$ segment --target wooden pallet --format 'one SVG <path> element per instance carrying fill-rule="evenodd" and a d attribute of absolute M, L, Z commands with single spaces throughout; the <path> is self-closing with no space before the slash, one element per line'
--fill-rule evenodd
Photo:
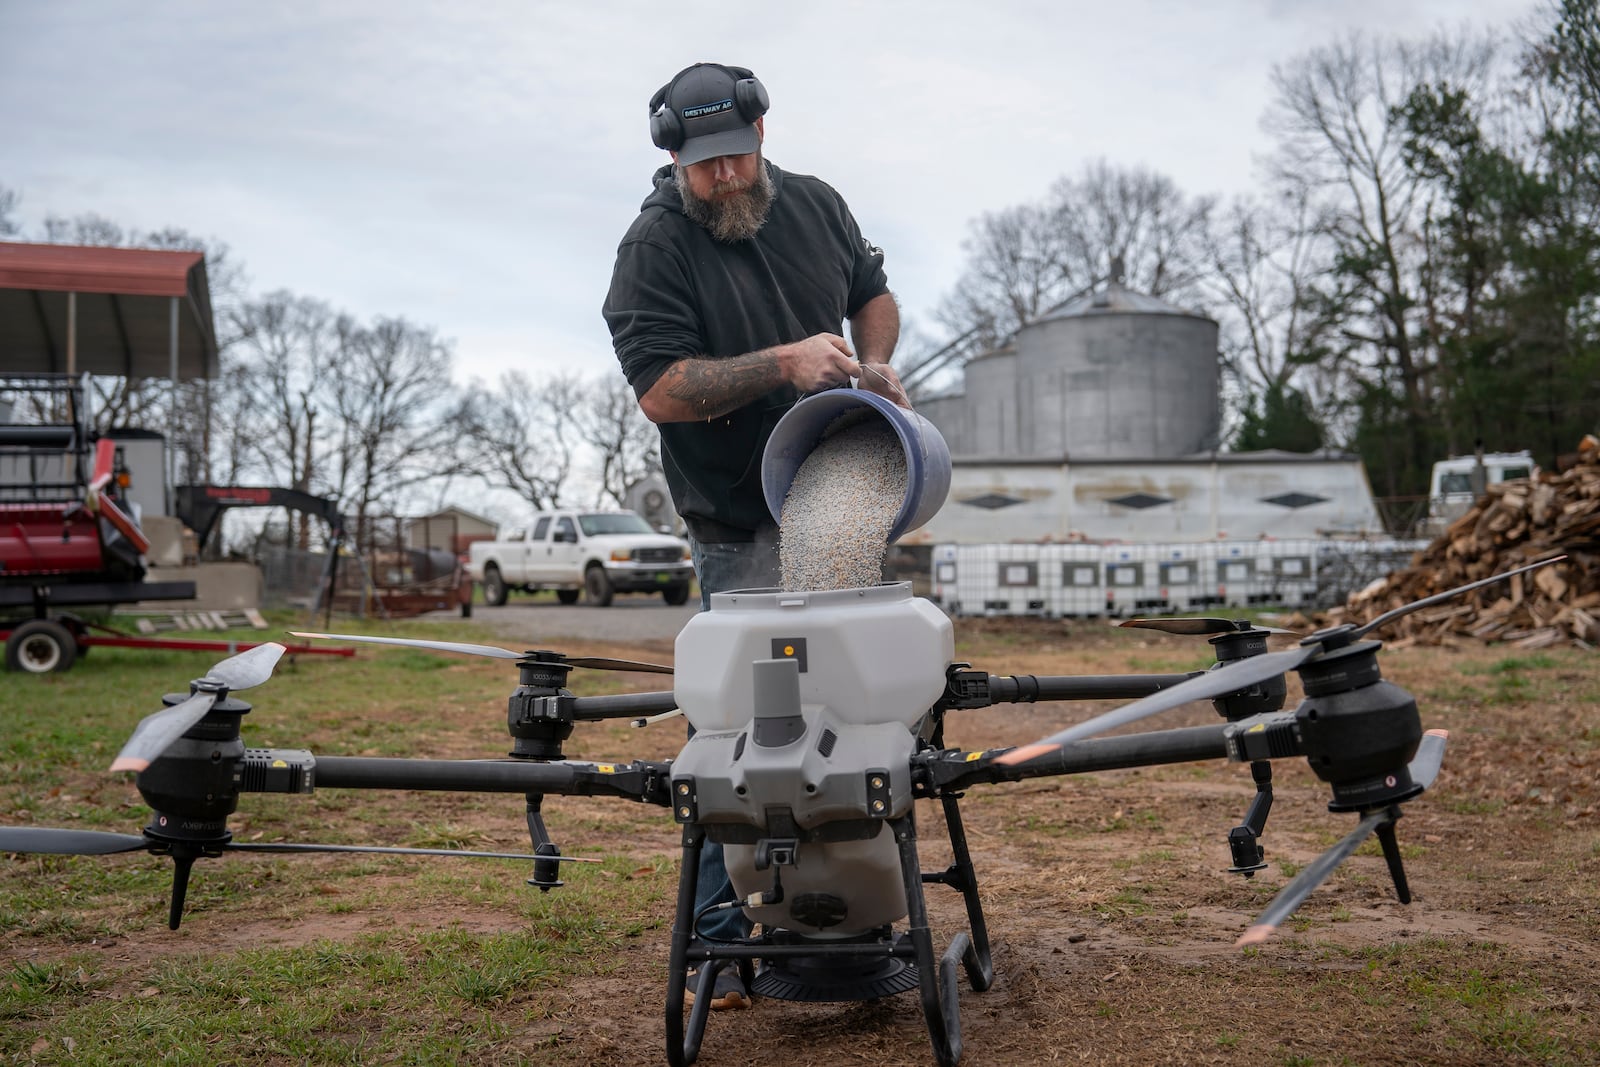
<path fill-rule="evenodd" d="M 258 630 L 268 629 L 268 623 L 256 609 L 238 610 L 224 610 L 177 612 L 139 618 L 136 625 L 139 632 L 148 635 L 162 632 L 219 631 L 249 627 Z"/>

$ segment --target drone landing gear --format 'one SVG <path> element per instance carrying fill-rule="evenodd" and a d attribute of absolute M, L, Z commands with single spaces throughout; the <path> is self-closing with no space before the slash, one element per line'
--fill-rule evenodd
<path fill-rule="evenodd" d="M 736 964 L 754 994 L 775 999 L 809 1002 L 843 1002 L 873 1000 L 917 989 L 936 1060 L 941 1067 L 955 1067 L 962 1055 L 959 1010 L 959 969 L 964 970 L 973 991 L 982 992 L 992 985 L 993 971 L 986 928 L 956 795 L 940 796 L 955 862 L 944 872 L 925 873 L 920 869 L 913 812 L 887 822 L 898 848 L 907 903 L 908 929 L 896 936 L 890 928 L 852 940 L 824 940 L 784 930 L 765 931 L 761 937 L 733 943 L 711 942 L 694 935 L 695 905 L 700 853 L 705 837 L 702 826 L 684 824 L 682 872 L 670 954 L 666 1012 L 667 1054 L 670 1067 L 687 1067 L 697 1059 L 709 1013 L 710 991 L 719 972 Z M 923 889 L 925 883 L 948 884 L 963 894 L 970 929 L 957 932 L 941 956 L 936 954 Z M 687 1020 L 684 1016 L 689 966 L 696 965 L 699 988 Z M 755 961 L 765 961 L 764 971 L 753 976 Z"/>
<path fill-rule="evenodd" d="M 1271 762 L 1259 759 L 1249 764 L 1257 790 L 1243 822 L 1229 832 L 1228 840 L 1234 864 L 1227 871 L 1252 879 L 1256 871 L 1266 868 L 1264 850 L 1259 843 L 1273 800 Z"/>
<path fill-rule="evenodd" d="M 906 882 L 910 940 L 918 971 L 922 1007 L 936 1059 L 941 1067 L 955 1067 L 962 1055 L 959 1009 L 957 965 L 964 967 L 974 992 L 985 992 L 992 983 L 993 972 L 986 929 L 977 892 L 975 876 L 955 795 L 941 795 L 955 862 L 944 873 L 922 875 L 917 854 L 913 813 L 890 822 L 900 848 L 901 863 Z M 936 964 L 922 884 L 931 881 L 952 885 L 962 891 L 968 914 L 970 931 L 958 931 Z"/>

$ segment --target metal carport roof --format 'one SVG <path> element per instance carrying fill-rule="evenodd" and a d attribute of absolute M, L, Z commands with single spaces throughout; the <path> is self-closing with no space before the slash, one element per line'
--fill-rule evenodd
<path fill-rule="evenodd" d="M 204 256 L 200 251 L 176 251 L 0 242 L 0 371 L 11 373 L 47 372 L 181 380 L 214 377 L 218 372 L 218 355 Z"/>

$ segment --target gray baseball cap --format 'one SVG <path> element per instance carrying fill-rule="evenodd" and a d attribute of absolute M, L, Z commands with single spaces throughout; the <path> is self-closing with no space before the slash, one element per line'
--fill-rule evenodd
<path fill-rule="evenodd" d="M 762 141 L 753 121 L 766 110 L 766 92 L 747 70 L 700 62 L 680 72 L 668 86 L 663 103 L 676 117 L 681 129 L 682 142 L 677 149 L 677 163 L 686 166 L 719 156 L 748 154 L 758 150 Z M 741 86 L 747 80 L 754 84 Z"/>

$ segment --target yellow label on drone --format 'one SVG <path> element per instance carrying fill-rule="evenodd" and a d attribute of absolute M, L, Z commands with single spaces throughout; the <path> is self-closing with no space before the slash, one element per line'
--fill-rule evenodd
<path fill-rule="evenodd" d="M 598 772 L 604 774 L 610 774 L 615 773 L 614 765 L 606 764 L 597 764 L 596 767 Z"/>
<path fill-rule="evenodd" d="M 283 768 L 287 767 L 287 763 L 281 759 L 277 759 L 272 762 L 271 766 L 274 768 Z"/>
<path fill-rule="evenodd" d="M 1250 733 L 1263 732 L 1265 728 L 1266 723 L 1259 723 L 1247 729 L 1246 733 Z"/>
<path fill-rule="evenodd" d="M 972 762 L 981 758 L 985 753 L 981 751 L 972 752 L 965 754 L 965 762 Z"/>

